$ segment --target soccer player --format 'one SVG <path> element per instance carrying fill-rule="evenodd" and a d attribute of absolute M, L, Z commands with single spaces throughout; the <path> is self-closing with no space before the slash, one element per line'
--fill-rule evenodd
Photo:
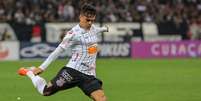
<path fill-rule="evenodd" d="M 21 75 L 26 75 L 31 79 L 33 84 L 37 89 L 39 93 L 45 96 L 49 96 L 57 92 L 58 91 L 68 89 L 74 87 L 79 87 L 84 93 L 95 101 L 106 101 L 106 97 L 102 88 L 102 81 L 96 78 L 96 56 L 99 49 L 98 48 L 97 41 L 98 43 L 98 37 L 99 33 L 108 31 L 108 27 L 104 26 L 105 27 L 98 27 L 92 24 L 95 20 L 96 16 L 96 12 L 95 7 L 89 4 L 86 4 L 82 6 L 79 17 L 80 22 L 69 31 L 68 31 L 63 39 L 63 40 L 58 46 L 41 65 L 37 68 L 25 69 L 27 68 L 20 68 L 17 72 Z M 49 64 L 53 61 L 63 52 L 67 49 L 68 49 L 70 48 L 72 52 L 72 56 L 68 63 L 64 66 L 52 80 L 48 83 L 41 77 L 37 74 L 39 74 L 46 70 Z"/>

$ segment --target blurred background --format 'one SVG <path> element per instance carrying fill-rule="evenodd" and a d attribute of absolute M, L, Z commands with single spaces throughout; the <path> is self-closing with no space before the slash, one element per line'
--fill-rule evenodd
<path fill-rule="evenodd" d="M 149 52 L 151 56 L 143 56 L 144 57 L 188 57 L 193 55 L 193 57 L 201 56 L 200 42 L 194 40 L 201 40 L 201 0 L 102 0 L 98 1 L 94 0 L 0 0 L 0 38 L 3 43 L 1 44 L 2 48 L 5 41 L 13 42 L 19 44 L 20 44 L 19 55 L 16 59 L 21 59 L 23 57 L 28 57 L 23 55 L 24 48 L 28 48 L 23 44 L 28 44 L 34 47 L 42 44 L 51 47 L 50 43 L 54 43 L 58 44 L 61 40 L 66 31 L 70 29 L 79 22 L 78 16 L 80 7 L 85 3 L 91 3 L 97 8 L 97 14 L 96 25 L 100 26 L 107 25 L 111 28 L 109 33 L 103 33 L 100 39 L 101 47 L 115 47 L 112 45 L 116 45 L 120 48 L 126 48 L 124 49 L 111 49 L 107 56 L 111 57 L 112 56 L 118 57 L 125 53 L 125 57 L 134 57 L 133 54 L 139 55 L 136 53 L 139 48 L 132 48 L 136 42 L 140 42 L 135 47 L 145 46 L 149 48 L 143 50 Z M 41 49 L 46 49 L 46 54 L 48 50 L 46 47 Z M 127 54 L 122 50 L 128 50 Z M 142 56 L 136 56 L 141 59 Z M 54 44 L 52 47 L 55 48 Z M 116 52 L 121 51 L 123 52 Z"/>
<path fill-rule="evenodd" d="M 4 94 L 0 98 L 1 101 L 16 101 L 18 96 L 25 101 L 50 101 L 50 99 L 37 95 L 36 91 L 31 86 L 30 81 L 21 78 L 15 73 L 18 68 L 24 66 L 38 66 L 58 45 L 61 41 L 66 31 L 70 29 L 75 25 L 79 23 L 79 8 L 85 3 L 93 4 L 97 10 L 97 14 L 95 24 L 98 26 L 109 25 L 109 31 L 100 35 L 99 46 L 101 50 L 98 55 L 97 69 L 98 75 L 104 82 L 105 91 L 108 96 L 109 101 L 196 101 L 201 101 L 201 92 L 199 89 L 201 84 L 200 80 L 201 76 L 201 64 L 200 60 L 201 54 L 201 0 L 0 0 L 0 68 L 5 68 L 0 73 L 0 80 L 4 81 L 1 85 L 0 93 Z M 67 100 L 80 101 L 89 101 L 89 99 L 81 94 L 79 88 L 74 91 L 68 91 L 51 97 L 51 100 L 57 100 L 61 97 Z M 59 68 L 66 64 L 65 58 L 70 56 L 70 50 L 60 55 L 58 60 L 49 67 L 58 67 L 50 69 L 42 75 L 50 80 Z M 13 92 L 8 93 L 8 89 Z M 20 90 L 25 92 L 19 92 Z M 24 87 L 27 89 L 22 89 Z"/>

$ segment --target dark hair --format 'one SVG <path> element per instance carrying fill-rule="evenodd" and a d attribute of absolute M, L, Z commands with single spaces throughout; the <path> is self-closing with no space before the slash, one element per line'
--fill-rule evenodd
<path fill-rule="evenodd" d="M 96 14 L 96 9 L 93 5 L 89 4 L 84 4 L 81 8 L 80 14 L 84 15 L 85 16 L 95 16 Z"/>

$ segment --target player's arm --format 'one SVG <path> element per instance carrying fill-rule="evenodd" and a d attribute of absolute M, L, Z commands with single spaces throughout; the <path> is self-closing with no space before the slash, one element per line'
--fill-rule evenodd
<path fill-rule="evenodd" d="M 48 57 L 38 68 L 36 68 L 33 70 L 34 74 L 39 74 L 43 72 L 43 71 L 47 69 L 47 68 L 51 63 L 52 62 L 57 59 L 59 55 L 67 49 L 71 44 L 70 40 L 72 39 L 72 35 L 70 34 L 66 34 L 66 35 L 63 40 L 59 45 Z"/>
<path fill-rule="evenodd" d="M 61 53 L 65 50 L 60 47 L 57 47 L 48 57 L 38 68 L 34 68 L 33 71 L 34 74 L 39 74 L 43 72 L 49 65 L 50 63 L 51 65 L 51 62 L 55 60 L 56 58 L 57 60 L 57 58 L 60 54 Z"/>
<path fill-rule="evenodd" d="M 109 32 L 109 27 L 105 25 L 101 27 L 96 27 L 96 29 L 97 33 L 108 32 Z"/>

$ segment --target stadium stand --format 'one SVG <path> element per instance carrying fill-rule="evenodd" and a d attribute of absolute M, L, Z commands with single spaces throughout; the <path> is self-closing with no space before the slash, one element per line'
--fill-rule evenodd
<path fill-rule="evenodd" d="M 26 33 L 32 33 L 34 30 L 33 26 L 40 25 L 39 29 L 42 36 L 41 40 L 46 41 L 45 23 L 54 22 L 76 22 L 78 21 L 77 17 L 79 13 L 79 8 L 82 3 L 92 3 L 96 6 L 98 13 L 97 18 L 97 22 L 102 23 L 106 22 L 109 23 L 126 22 L 149 23 L 154 23 L 156 26 L 156 32 L 160 35 L 179 35 L 183 40 L 190 39 L 200 39 L 201 35 L 200 36 L 201 30 L 200 32 L 201 20 L 201 0 L 98 0 L 100 1 L 92 0 L 0 0 L 0 22 L 8 23 L 11 25 L 15 32 L 18 40 L 23 41 L 31 41 L 31 34 Z M 136 32 L 144 32 L 142 27 L 139 31 L 133 31 Z M 137 35 L 142 33 L 133 33 Z"/>

